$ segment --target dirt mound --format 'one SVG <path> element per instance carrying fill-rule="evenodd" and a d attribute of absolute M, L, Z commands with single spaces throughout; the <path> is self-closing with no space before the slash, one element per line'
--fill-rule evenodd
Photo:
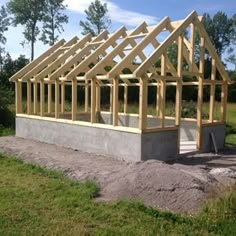
<path fill-rule="evenodd" d="M 134 163 L 129 163 L 109 157 L 86 153 L 52 145 L 15 137 L 2 137 L 0 140 L 0 152 L 16 155 L 19 158 L 31 163 L 35 163 L 45 167 L 61 170 L 68 176 L 76 179 L 83 180 L 91 179 L 97 181 L 101 188 L 100 196 L 97 200 L 135 199 L 142 200 L 147 205 L 177 212 L 185 212 L 192 213 L 197 211 L 208 195 L 209 191 L 212 191 L 212 186 L 218 185 L 218 181 L 213 175 L 209 174 L 209 169 L 205 166 L 195 166 L 180 164 L 168 164 L 163 162 L 152 160 L 144 162 Z"/>

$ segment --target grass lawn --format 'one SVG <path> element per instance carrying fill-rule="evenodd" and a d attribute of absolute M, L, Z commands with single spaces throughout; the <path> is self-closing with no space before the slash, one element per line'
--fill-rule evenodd
<path fill-rule="evenodd" d="M 61 173 L 46 170 L 37 166 L 26 164 L 18 160 L 0 154 L 0 235 L 228 235 L 235 235 L 236 231 L 236 191 L 232 192 L 225 197 L 211 202 L 200 215 L 194 217 L 188 216 L 182 216 L 160 211 L 145 207 L 142 203 L 129 201 L 122 201 L 111 203 L 96 203 L 93 198 L 97 195 L 98 189 L 93 182 L 80 183 L 67 178 Z"/>

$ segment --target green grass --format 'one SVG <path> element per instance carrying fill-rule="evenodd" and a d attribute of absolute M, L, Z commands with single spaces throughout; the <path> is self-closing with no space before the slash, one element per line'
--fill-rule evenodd
<path fill-rule="evenodd" d="M 1 136 L 5 136 L 14 135 L 15 134 L 15 130 L 12 128 L 7 128 L 3 126 L 0 124 L 0 138 Z"/>
<path fill-rule="evenodd" d="M 0 154 L 0 235 L 228 235 L 235 235 L 236 231 L 236 191 L 232 191 L 229 195 L 215 201 L 211 201 L 202 213 L 194 217 L 188 216 L 183 216 L 161 211 L 146 207 L 141 202 L 127 201 L 122 201 L 110 203 L 99 203 L 94 201 L 94 196 L 98 195 L 98 189 L 95 183 L 91 182 L 77 182 L 64 177 L 62 173 L 46 170 L 37 166 L 26 164 L 18 160 Z"/>

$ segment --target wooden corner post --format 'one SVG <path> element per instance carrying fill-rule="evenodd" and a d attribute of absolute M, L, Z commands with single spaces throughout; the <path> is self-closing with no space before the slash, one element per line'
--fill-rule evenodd
<path fill-rule="evenodd" d="M 96 121 L 96 82 L 95 78 L 92 78 L 91 83 L 91 123 L 95 123 Z"/>
<path fill-rule="evenodd" d="M 40 83 L 40 116 L 43 117 L 44 115 L 45 98 L 45 91 L 44 80 L 41 80 Z"/>
<path fill-rule="evenodd" d="M 202 114 L 203 96 L 203 89 L 204 65 L 205 47 L 205 40 L 202 36 L 201 38 L 200 43 L 200 58 L 199 67 L 199 71 L 202 75 L 198 77 L 199 81 L 198 88 L 198 93 L 197 112 L 197 149 L 200 150 L 201 150 L 202 142 Z"/>
<path fill-rule="evenodd" d="M 119 110 L 118 105 L 118 95 L 119 89 L 118 91 L 119 78 L 114 78 L 113 81 L 113 126 L 117 126 L 118 124 L 118 108 Z"/>
<path fill-rule="evenodd" d="M 77 81 L 75 77 L 72 81 L 72 121 L 75 121 L 76 120 L 77 112 Z"/>
<path fill-rule="evenodd" d="M 32 93 L 31 86 L 31 82 L 29 79 L 27 82 L 27 114 L 30 115 L 32 111 L 31 109 L 32 101 Z"/>
<path fill-rule="evenodd" d="M 15 98 L 16 114 L 22 113 L 22 82 L 17 80 L 15 82 L 15 95 L 16 93 Z"/>
<path fill-rule="evenodd" d="M 141 130 L 145 130 L 147 126 L 147 88 L 148 78 L 147 76 L 143 76 L 138 80 L 140 80 L 140 84 L 139 101 L 139 129 Z"/>
<path fill-rule="evenodd" d="M 59 101 L 60 97 L 59 84 L 59 79 L 56 79 L 55 82 L 55 118 L 58 119 L 59 117 Z"/>

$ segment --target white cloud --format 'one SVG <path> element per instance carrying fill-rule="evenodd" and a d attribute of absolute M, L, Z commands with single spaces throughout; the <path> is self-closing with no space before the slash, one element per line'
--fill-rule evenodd
<path fill-rule="evenodd" d="M 143 14 L 136 12 L 123 9 L 118 6 L 110 1 L 106 0 L 102 0 L 103 3 L 107 3 L 108 10 L 110 18 L 111 18 L 112 22 L 120 23 L 125 25 L 128 26 L 136 26 L 143 22 L 144 21 L 148 23 L 149 24 L 155 24 L 157 23 L 159 19 L 153 16 Z M 69 10 L 74 11 L 75 11 L 81 14 L 85 14 L 84 10 L 88 8 L 88 7 L 92 1 L 93 0 L 81 0 L 77 1 L 73 0 L 65 0 L 65 4 L 67 5 Z"/>

